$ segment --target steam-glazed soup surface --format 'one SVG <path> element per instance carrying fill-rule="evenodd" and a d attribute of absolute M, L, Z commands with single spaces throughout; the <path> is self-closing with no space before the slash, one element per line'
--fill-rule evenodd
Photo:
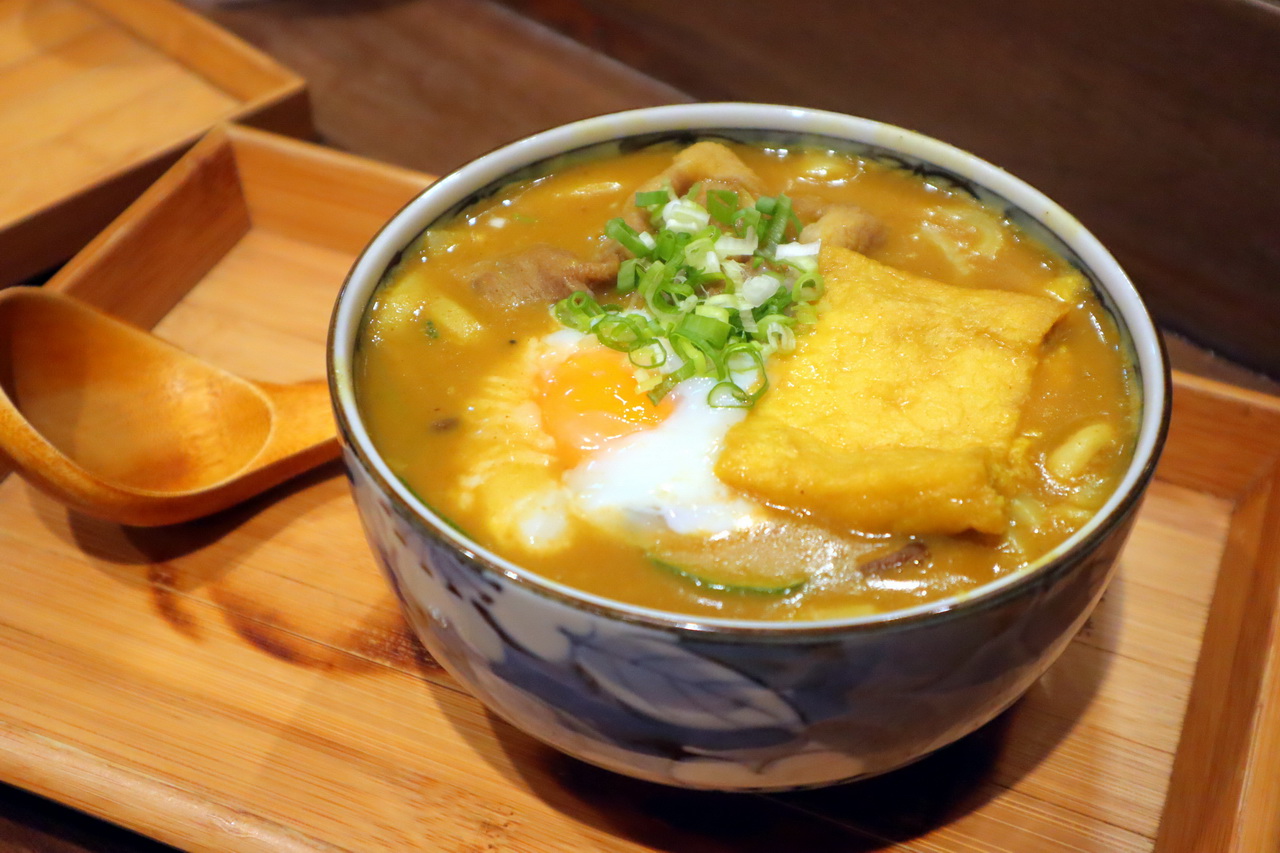
<path fill-rule="evenodd" d="M 772 148 L 705 140 L 557 163 L 547 174 L 512 183 L 425 232 L 388 273 L 366 310 L 357 351 L 357 399 L 374 443 L 396 475 L 423 501 L 479 544 L 546 578 L 620 601 L 687 614 L 774 620 L 822 619 L 893 610 L 964 592 L 1025 567 L 1076 531 L 1111 494 L 1130 460 L 1140 405 L 1131 355 L 1082 273 L 959 186 L 851 154 L 815 147 Z"/>

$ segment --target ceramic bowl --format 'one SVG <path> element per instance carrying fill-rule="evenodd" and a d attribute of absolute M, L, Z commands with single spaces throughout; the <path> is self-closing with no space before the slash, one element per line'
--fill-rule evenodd
<path fill-rule="evenodd" d="M 1100 243 L 1062 208 L 1025 183 L 971 154 L 914 132 L 859 118 L 805 109 L 753 104 L 699 104 L 652 108 L 589 119 L 535 135 L 485 155 L 440 180 L 393 217 L 358 259 L 339 297 L 329 337 L 330 378 L 347 470 L 370 544 L 400 599 L 407 618 L 431 654 L 493 711 L 527 733 L 581 759 L 635 777 L 686 787 L 743 791 L 814 787 L 876 774 L 906 764 L 973 731 L 1008 707 L 1043 673 L 1079 629 L 1107 585 L 1163 442 L 1169 411 L 1168 367 L 1155 327 L 1129 279 Z M 398 255 L 423 229 L 482 193 L 565 153 L 598 145 L 705 134 L 753 141 L 827 139 L 951 182 L 1006 209 L 1022 227 L 1076 263 L 1092 282 L 1132 344 L 1141 378 L 1143 412 L 1136 454 L 1117 492 L 1083 529 L 1029 570 L 999 579 L 971 594 L 879 616 L 804 623 L 768 623 L 694 617 L 654 611 L 584 594 L 531 573 L 475 544 L 442 522 L 393 475 L 369 439 L 353 394 L 352 357 L 358 326 L 374 288 Z"/>

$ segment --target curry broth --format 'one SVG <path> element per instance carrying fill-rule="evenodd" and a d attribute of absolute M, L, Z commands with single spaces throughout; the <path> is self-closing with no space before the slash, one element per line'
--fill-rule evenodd
<path fill-rule="evenodd" d="M 1025 565 L 1071 535 L 1107 497 L 1128 464 L 1138 415 L 1136 376 L 1112 319 L 1071 266 L 960 190 L 932 184 L 899 169 L 833 152 L 733 147 L 772 193 L 796 193 L 860 205 L 884 221 L 887 238 L 870 256 L 887 265 L 954 285 L 1053 295 L 1074 307 L 1044 341 L 1004 491 L 1012 497 L 1006 535 L 921 536 L 929 558 L 865 572 L 849 566 L 824 566 L 796 591 L 778 595 L 709 590 L 654 564 L 641 549 L 618 541 L 579 520 L 570 520 L 574 544 L 568 551 L 545 554 L 495 547 L 492 506 L 470 499 L 464 486 L 479 428 L 502 429 L 477 402 L 492 377 L 509 374 L 527 345 L 561 328 L 544 303 L 497 312 L 472 293 L 468 271 L 485 258 L 546 242 L 586 257 L 603 245 L 603 224 L 628 206 L 637 187 L 662 170 L 675 149 L 663 146 L 603 160 L 569 165 L 546 177 L 514 184 L 427 233 L 391 273 L 368 307 L 355 360 L 357 398 L 373 441 L 395 473 L 424 500 L 477 541 L 545 577 L 599 595 L 659 609 L 732 618 L 807 619 L 899 609 L 973 588 Z M 1091 433 L 1083 428 L 1103 423 L 1114 436 L 1077 471 L 1061 448 L 1071 439 L 1088 450 Z M 512 417 L 527 419 L 529 408 L 516 398 Z M 1053 470 L 1072 472 L 1066 481 L 1052 475 Z"/>

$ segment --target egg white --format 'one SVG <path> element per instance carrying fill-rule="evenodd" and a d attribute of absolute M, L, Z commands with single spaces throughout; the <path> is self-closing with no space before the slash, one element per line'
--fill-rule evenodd
<path fill-rule="evenodd" d="M 667 533 L 709 538 L 756 524 L 768 514 L 764 508 L 722 483 L 713 473 L 728 429 L 748 415 L 746 409 L 710 407 L 706 397 L 716 381 L 706 378 L 688 379 L 669 391 L 674 406 L 667 418 L 655 426 L 607 440 L 571 469 L 560 469 L 552 462 L 554 442 L 538 409 L 538 378 L 582 350 L 602 347 L 594 338 L 569 329 L 561 329 L 529 342 L 522 358 L 524 380 L 509 374 L 503 395 L 485 394 L 487 405 L 477 406 L 474 413 L 482 416 L 492 450 L 463 482 L 464 489 L 476 495 L 502 489 L 502 519 L 490 521 L 500 540 L 528 551 L 547 555 L 571 545 L 573 521 L 584 523 L 637 545 Z M 536 446 L 540 462 L 523 466 L 523 477 L 512 477 L 502 460 L 517 449 L 528 457 Z M 514 430 L 516 410 L 534 415 L 518 419 L 522 426 Z M 510 393 L 518 387 L 518 406 Z M 543 475 L 530 477 L 530 471 L 545 471 Z M 518 482 L 519 493 L 508 490 Z"/>
<path fill-rule="evenodd" d="M 710 537 L 750 526 L 760 518 L 760 507 L 727 487 L 714 475 L 714 466 L 720 454 L 727 430 L 746 416 L 746 409 L 714 408 L 707 404 L 707 394 L 716 381 L 704 377 L 683 381 L 670 392 L 675 404 L 673 412 L 657 426 L 609 441 L 564 475 L 563 482 L 578 515 L 595 525 L 625 535 L 656 528 L 680 534 Z"/>

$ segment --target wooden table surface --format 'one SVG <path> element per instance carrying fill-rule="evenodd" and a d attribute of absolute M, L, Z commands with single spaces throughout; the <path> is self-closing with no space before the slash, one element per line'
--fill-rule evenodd
<path fill-rule="evenodd" d="M 490 149 L 533 132 L 578 118 L 621 109 L 691 100 L 689 96 L 577 44 L 498 5 L 472 0 L 291 0 L 220 5 L 190 1 L 189 5 L 273 56 L 309 80 L 316 129 L 325 144 L 438 175 Z M 0 786 L 0 850 L 63 853 L 155 853 L 168 847 L 19 790 Z"/>
<path fill-rule="evenodd" d="M 438 174 L 500 144 L 568 120 L 619 109 L 692 100 L 690 96 L 493 3 L 462 0 L 288 0 L 218 5 L 187 0 L 193 7 L 283 62 L 309 81 L 316 127 L 323 142 L 355 153 Z M 16 789 L 0 787 L 0 849 L 58 853 L 157 851 L 171 849 Z M 1279 391 L 1280 385 L 1213 356 L 1186 341 L 1173 338 L 1170 345 L 1176 366 L 1263 390 Z"/>

